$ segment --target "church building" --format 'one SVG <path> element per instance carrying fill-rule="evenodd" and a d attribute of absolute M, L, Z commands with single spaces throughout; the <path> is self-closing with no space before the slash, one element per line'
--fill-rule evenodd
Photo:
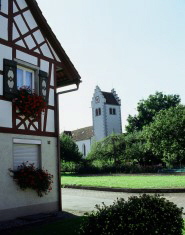
<path fill-rule="evenodd" d="M 91 103 L 92 112 L 93 126 L 86 127 L 75 130 L 71 132 L 71 136 L 78 146 L 79 147 L 79 151 L 82 152 L 84 157 L 87 155 L 90 150 L 91 146 L 95 141 L 99 141 L 113 133 L 120 134 L 122 133 L 121 107 L 121 101 L 116 92 L 113 88 L 111 92 L 107 92 L 101 91 L 101 89 L 97 86 L 96 86 Z"/>

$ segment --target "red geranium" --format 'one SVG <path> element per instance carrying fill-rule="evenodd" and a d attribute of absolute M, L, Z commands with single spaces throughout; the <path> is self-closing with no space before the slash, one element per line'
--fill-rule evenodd
<path fill-rule="evenodd" d="M 16 96 L 13 100 L 13 102 L 16 106 L 18 110 L 20 115 L 23 115 L 28 118 L 29 117 L 38 119 L 42 111 L 43 112 L 44 112 L 47 106 L 47 105 L 43 97 L 36 94 L 37 93 L 32 92 L 30 88 L 28 87 L 23 87 L 19 89 L 18 92 Z"/>
<path fill-rule="evenodd" d="M 22 190 L 24 190 L 28 188 L 35 190 L 37 192 L 38 196 L 42 197 L 44 193 L 45 194 L 48 194 L 52 189 L 51 184 L 54 182 L 52 181 L 53 177 L 54 176 L 47 172 L 49 171 L 43 169 L 35 168 L 34 164 L 29 164 L 27 161 L 26 163 L 22 163 L 18 168 L 19 169 L 15 170 L 9 169 L 10 172 L 13 173 L 12 177 Z"/>

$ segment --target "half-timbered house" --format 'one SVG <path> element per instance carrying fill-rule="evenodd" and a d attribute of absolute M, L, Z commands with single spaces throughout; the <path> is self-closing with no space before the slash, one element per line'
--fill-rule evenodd
<path fill-rule="evenodd" d="M 11 219 L 21 216 L 60 210 L 61 204 L 60 191 L 59 168 L 58 135 L 59 131 L 58 118 L 58 101 L 57 88 L 74 84 L 78 87 L 80 80 L 80 76 L 76 70 L 49 26 L 35 0 L 1 0 L 0 3 L 0 221 Z M 34 191 L 30 190 L 22 191 L 15 183 L 10 176 L 8 169 L 10 168 L 15 170 L 19 164 L 26 161 L 33 163 L 38 167 L 44 168 L 54 175 L 54 181 L 51 193 L 40 198 Z M 16 95 L 18 89 L 23 86 L 28 86 L 37 94 L 41 95 L 47 103 L 47 109 L 36 119 L 27 117 L 17 112 L 16 108 L 12 101 Z"/>

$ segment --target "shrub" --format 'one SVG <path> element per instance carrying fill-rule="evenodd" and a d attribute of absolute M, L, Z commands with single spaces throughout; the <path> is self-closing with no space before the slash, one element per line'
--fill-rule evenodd
<path fill-rule="evenodd" d="M 43 169 L 35 168 L 34 164 L 28 164 L 28 162 L 26 163 L 22 163 L 19 167 L 18 165 L 18 169 L 16 170 L 9 169 L 10 172 L 13 173 L 12 176 L 14 180 L 21 189 L 24 190 L 28 188 L 32 189 L 36 191 L 39 197 L 42 197 L 44 193 L 45 194 L 48 194 L 52 189 L 51 184 L 53 183 L 52 179 L 53 177 L 54 176 L 47 172 L 49 171 Z"/>
<path fill-rule="evenodd" d="M 126 201 L 122 198 L 114 202 L 113 205 L 107 206 L 104 203 L 102 207 L 96 206 L 97 210 L 87 215 L 81 224 L 79 234 L 82 235 L 95 235 L 99 234 L 104 235 L 157 235 L 182 235 L 182 231 L 184 224 L 182 216 L 182 212 L 183 208 L 179 208 L 173 203 L 158 195 L 148 195 L 144 194 L 138 197 L 135 196 L 131 197 Z"/>

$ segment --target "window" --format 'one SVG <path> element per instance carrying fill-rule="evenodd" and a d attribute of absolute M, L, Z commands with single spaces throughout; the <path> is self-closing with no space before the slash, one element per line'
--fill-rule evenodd
<path fill-rule="evenodd" d="M 48 76 L 47 72 L 41 70 L 36 66 L 21 60 L 15 59 L 13 60 L 3 59 L 3 72 L 4 76 L 3 80 L 4 84 L 3 89 L 3 94 L 6 98 L 10 99 L 14 98 L 17 92 L 17 89 L 21 88 L 22 86 L 26 86 L 36 93 L 42 96 L 47 103 L 48 101 Z"/>
<path fill-rule="evenodd" d="M 109 110 L 109 114 L 112 115 L 116 115 L 116 109 L 114 108 L 110 108 Z"/>
<path fill-rule="evenodd" d="M 82 147 L 82 151 L 84 158 L 86 155 L 86 147 L 84 143 Z"/>
<path fill-rule="evenodd" d="M 26 68 L 25 68 L 21 66 L 17 66 L 17 87 L 18 89 L 22 87 L 23 86 L 29 87 L 32 90 L 34 90 L 34 70 L 33 70 Z"/>
<path fill-rule="evenodd" d="M 36 167 L 40 167 L 41 163 L 40 159 L 41 153 L 41 141 L 37 140 L 18 139 L 14 139 L 13 142 L 13 169 L 16 170 L 18 166 L 22 164 L 24 162 L 34 163 L 35 168 Z"/>
<path fill-rule="evenodd" d="M 95 111 L 96 116 L 100 116 L 101 114 L 101 108 L 97 108 Z"/>

